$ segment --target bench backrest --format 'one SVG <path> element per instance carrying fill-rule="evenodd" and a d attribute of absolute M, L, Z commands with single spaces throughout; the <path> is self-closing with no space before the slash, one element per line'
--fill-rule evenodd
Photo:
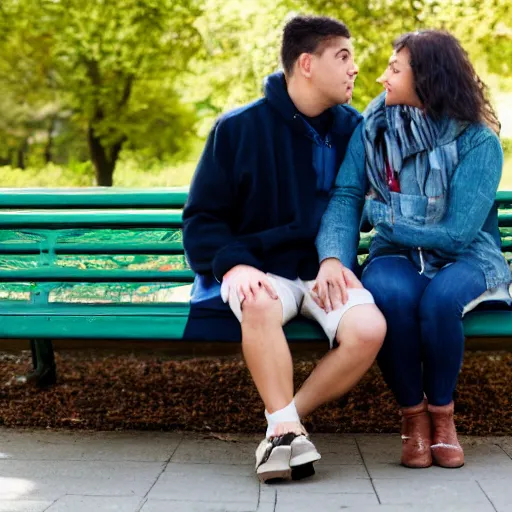
<path fill-rule="evenodd" d="M 4 303 L 57 304 L 64 302 L 87 303 L 151 303 L 186 302 L 188 292 L 183 285 L 193 282 L 193 272 L 188 268 L 184 257 L 181 231 L 183 206 L 187 197 L 187 189 L 146 189 L 87 188 L 83 189 L 0 189 L 0 298 Z M 497 201 L 503 250 L 510 262 L 512 247 L 512 192 L 498 192 Z M 363 255 L 368 251 L 369 237 L 364 235 L 358 252 Z"/>

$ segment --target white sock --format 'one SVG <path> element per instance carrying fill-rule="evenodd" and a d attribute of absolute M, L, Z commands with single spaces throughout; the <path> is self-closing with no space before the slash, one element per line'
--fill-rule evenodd
<path fill-rule="evenodd" d="M 287 406 L 271 414 L 270 414 L 265 409 L 265 416 L 267 420 L 268 424 L 267 432 L 266 433 L 266 437 L 269 438 L 274 434 L 274 429 L 277 424 L 285 422 L 299 422 L 300 424 L 300 419 L 298 415 L 294 399 Z"/>

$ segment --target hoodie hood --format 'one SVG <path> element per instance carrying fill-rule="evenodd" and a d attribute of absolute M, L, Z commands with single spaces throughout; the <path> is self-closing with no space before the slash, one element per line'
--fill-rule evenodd
<path fill-rule="evenodd" d="M 284 72 L 280 71 L 269 75 L 263 81 L 264 96 L 272 108 L 296 131 L 316 141 L 316 137 L 312 136 L 311 129 L 308 124 L 302 116 L 288 94 Z M 345 137 L 353 132 L 354 128 L 362 118 L 361 114 L 351 107 L 346 105 L 337 105 L 328 109 L 332 112 L 333 118 L 333 123 L 330 131 L 331 131 L 334 137 L 339 136 Z"/>

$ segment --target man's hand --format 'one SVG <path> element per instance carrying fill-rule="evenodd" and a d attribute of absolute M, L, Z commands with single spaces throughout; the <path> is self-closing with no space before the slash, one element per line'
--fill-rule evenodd
<path fill-rule="evenodd" d="M 229 301 L 229 290 L 234 289 L 238 296 L 240 303 L 246 300 L 253 300 L 259 292 L 263 290 L 267 292 L 271 298 L 277 300 L 278 296 L 266 274 L 256 268 L 246 265 L 237 265 L 224 275 L 221 288 L 221 295 L 224 302 Z"/>
<path fill-rule="evenodd" d="M 351 270 L 346 267 L 336 258 L 328 258 L 321 263 L 319 272 L 315 283 L 312 289 L 312 296 L 316 303 L 328 313 L 338 308 L 347 303 L 348 299 L 348 288 L 363 288 L 362 284 Z"/>

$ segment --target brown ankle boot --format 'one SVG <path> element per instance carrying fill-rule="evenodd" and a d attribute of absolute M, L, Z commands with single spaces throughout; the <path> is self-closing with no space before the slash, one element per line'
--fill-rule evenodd
<path fill-rule="evenodd" d="M 417 406 L 401 408 L 402 422 L 401 434 L 402 440 L 402 451 L 401 464 L 407 467 L 414 468 L 424 468 L 432 466 L 431 441 L 431 421 L 428 412 L 427 401 L 425 400 Z"/>
<path fill-rule="evenodd" d="M 401 464 L 407 467 L 414 468 L 425 468 L 432 465 L 431 444 L 431 421 L 428 412 L 427 403 L 425 399 L 420 405 L 401 409 L 402 421 L 401 433 L 402 441 L 402 451 Z"/>
<path fill-rule="evenodd" d="M 429 405 L 428 409 L 431 415 L 432 422 L 434 431 L 433 436 L 433 442 L 431 447 L 433 459 L 437 465 L 447 468 L 457 468 L 464 465 L 464 455 L 463 450 L 458 440 L 454 420 L 454 401 L 445 406 L 437 406 Z"/>

